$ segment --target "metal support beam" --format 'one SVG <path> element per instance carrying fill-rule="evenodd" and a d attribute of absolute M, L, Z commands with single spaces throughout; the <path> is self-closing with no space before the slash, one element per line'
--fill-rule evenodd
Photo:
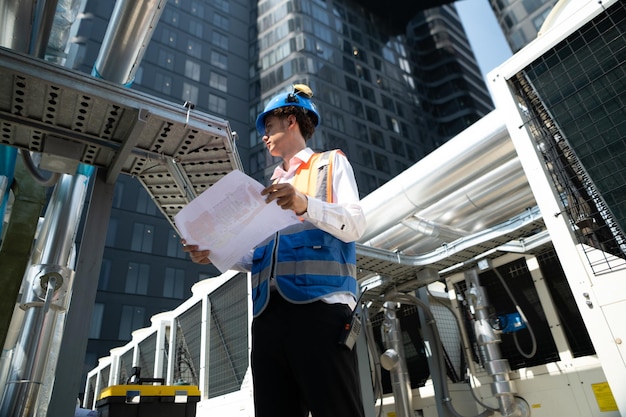
<path fill-rule="evenodd" d="M 145 109 L 139 109 L 137 117 L 125 140 L 120 148 L 117 152 L 113 161 L 109 166 L 106 177 L 106 182 L 109 184 L 114 184 L 122 170 L 127 159 L 131 154 L 137 143 L 142 132 L 146 125 L 146 121 L 149 116 L 149 112 Z"/>
<path fill-rule="evenodd" d="M 420 309 L 418 309 L 419 318 L 424 345 L 427 350 L 427 360 L 433 385 L 435 388 L 434 393 L 438 417 L 452 417 L 450 410 L 444 405 L 444 401 L 450 401 L 450 398 L 443 398 L 443 393 L 440 387 L 447 383 L 445 369 L 440 369 L 440 364 L 444 362 L 440 356 L 440 350 L 437 345 L 440 342 L 433 332 L 431 323 L 428 322 L 426 314 Z M 426 287 L 420 287 L 416 292 L 416 297 L 423 302 L 426 306 L 430 306 L 428 293 Z"/>

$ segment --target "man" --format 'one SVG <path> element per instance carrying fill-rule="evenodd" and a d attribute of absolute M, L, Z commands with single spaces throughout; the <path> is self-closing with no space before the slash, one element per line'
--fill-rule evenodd
<path fill-rule="evenodd" d="M 252 325 L 252 363 L 255 411 L 256 417 L 307 417 L 310 411 L 313 417 L 364 417 L 355 352 L 341 343 L 343 331 L 356 305 L 357 286 L 355 241 L 365 232 L 365 218 L 359 203 L 358 190 L 351 165 L 341 151 L 315 153 L 306 146 L 321 118 L 311 99 L 313 93 L 307 85 L 294 85 L 293 92 L 276 95 L 257 118 L 256 126 L 271 155 L 283 159 L 272 175 L 272 184 L 262 191 L 267 203 L 275 202 L 285 210 L 292 210 L 303 220 L 300 224 L 283 229 L 258 246 L 238 267 L 252 272 L 254 319 Z M 197 246 L 188 245 L 184 247 L 195 263 L 208 264 L 210 251 L 199 251 Z"/>

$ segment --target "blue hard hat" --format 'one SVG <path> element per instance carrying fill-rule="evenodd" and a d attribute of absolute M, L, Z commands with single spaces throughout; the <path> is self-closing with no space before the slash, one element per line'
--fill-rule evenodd
<path fill-rule="evenodd" d="M 276 109 L 281 107 L 294 106 L 303 108 L 305 111 L 313 121 L 314 126 L 317 127 L 320 120 L 320 116 L 315 105 L 311 100 L 312 95 L 312 90 L 307 86 L 303 84 L 295 84 L 292 92 L 279 94 L 272 98 L 265 107 L 263 112 L 259 114 L 256 120 L 256 129 L 261 135 L 265 135 L 265 118 L 267 114 Z"/>

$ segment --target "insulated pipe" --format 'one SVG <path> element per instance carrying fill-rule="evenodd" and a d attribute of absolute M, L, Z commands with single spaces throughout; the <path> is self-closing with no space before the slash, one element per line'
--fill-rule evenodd
<path fill-rule="evenodd" d="M 459 238 L 507 220 L 519 213 L 519 207 L 530 207 L 536 204 L 517 157 L 503 163 L 479 178 L 455 190 L 451 190 L 448 194 L 428 207 L 404 219 L 402 223 L 391 226 L 385 231 L 364 243 L 369 246 L 391 248 L 391 250 L 399 250 L 408 255 L 423 253 L 436 248 L 443 242 L 449 243 Z M 415 228 L 415 218 L 428 220 L 429 227 L 422 230 Z"/>
<path fill-rule="evenodd" d="M 452 192 L 481 177 L 500 165 L 516 157 L 516 153 L 501 115 L 494 110 L 455 137 L 455 141 L 450 141 L 438 148 L 414 165 L 362 199 L 361 205 L 367 217 L 367 229 L 359 241 L 363 243 L 377 236 L 415 212 L 429 207 L 444 198 Z M 521 169 L 517 175 L 522 175 Z"/>
<path fill-rule="evenodd" d="M 166 4 L 166 0 L 118 0 L 116 4 L 110 21 L 98 56 L 91 75 L 126 86 L 130 86 L 151 38 L 152 34 Z"/>
<path fill-rule="evenodd" d="M 68 267 L 89 181 L 89 175 L 79 173 L 73 176 L 63 175 L 51 197 L 37 241 L 31 257 L 31 264 L 23 283 L 20 306 L 25 312 L 15 347 L 0 409 L 0 416 L 24 417 L 37 415 L 39 406 L 48 402 L 40 400 L 40 391 L 44 383 L 44 371 L 47 369 L 53 348 L 53 337 L 64 321 L 58 315 L 68 309 L 73 272 Z"/>
<path fill-rule="evenodd" d="M 23 53 L 28 53 L 32 36 L 34 9 L 36 2 L 32 1 L 17 0 L 0 0 L 0 22 L 3 22 L 0 26 L 0 46 L 5 47 Z"/>
<path fill-rule="evenodd" d="M 152 36 L 155 27 L 165 6 L 166 0 L 117 0 L 98 56 L 92 71 L 93 76 L 128 87 L 133 83 L 134 76 Z M 69 336 L 65 333 L 61 342 L 61 347 L 71 343 L 72 348 L 63 350 L 60 354 L 59 363 L 66 364 L 74 359 L 69 352 L 84 358 L 88 328 L 85 324 L 85 317 L 90 317 L 92 313 L 91 306 L 79 303 L 79 307 L 69 311 L 67 318 L 68 325 L 77 325 L 80 329 L 79 334 Z M 60 378 L 55 381 L 54 393 L 49 408 L 53 412 L 60 415 L 68 415 L 78 390 L 78 374 L 74 370 L 68 382 L 59 382 Z M 74 295 L 84 298 L 95 298 L 96 286 L 82 280 L 89 277 L 81 277 Z M 110 210 L 112 196 L 103 196 L 102 200 Z M 98 250 L 103 250 L 104 244 L 104 235 L 100 235 L 102 246 L 94 245 Z M 75 337 L 82 338 L 77 344 L 70 341 Z M 63 372 L 67 372 L 67 366 L 61 371 L 57 370 L 57 376 Z M 74 398 L 66 397 L 74 394 Z M 94 255 L 84 255 L 88 258 Z M 96 179 L 96 185 L 100 184 Z"/>
<path fill-rule="evenodd" d="M 36 20 L 33 25 L 36 31 L 31 39 L 30 54 L 35 57 L 43 59 L 45 55 L 56 12 L 58 0 L 40 0 L 36 2 L 37 8 L 35 15 Z"/>
<path fill-rule="evenodd" d="M 0 238 L 2 235 L 4 224 L 4 216 L 8 204 L 9 192 L 14 177 L 17 149 L 8 146 L 0 145 Z"/>

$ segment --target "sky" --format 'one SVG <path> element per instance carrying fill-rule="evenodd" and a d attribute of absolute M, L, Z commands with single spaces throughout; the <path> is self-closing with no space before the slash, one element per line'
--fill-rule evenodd
<path fill-rule="evenodd" d="M 488 72 L 497 67 L 511 57 L 512 53 L 498 24 L 494 14 L 489 4 L 489 0 L 459 0 L 454 3 L 457 9 L 478 63 L 481 72 L 485 79 Z"/>

